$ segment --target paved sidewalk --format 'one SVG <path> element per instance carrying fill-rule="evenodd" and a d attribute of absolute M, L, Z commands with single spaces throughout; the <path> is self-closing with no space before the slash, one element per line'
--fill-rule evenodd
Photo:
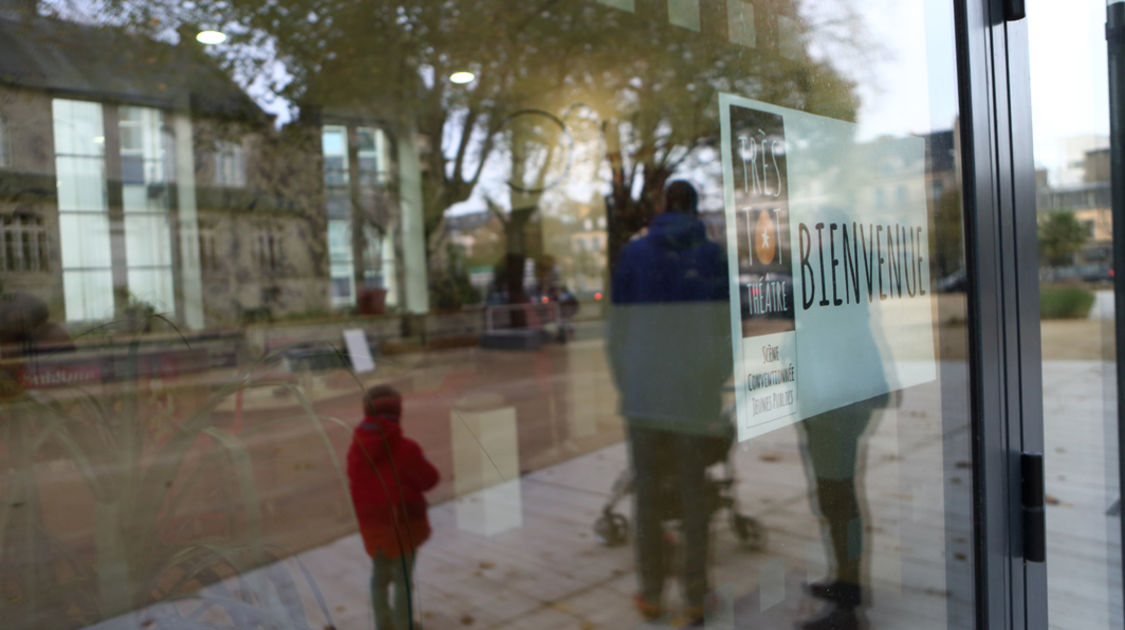
<path fill-rule="evenodd" d="M 519 630 L 661 628 L 673 623 L 642 625 L 630 602 L 635 589 L 631 546 L 604 547 L 591 529 L 616 479 L 627 464 L 625 444 L 617 443 L 432 507 L 433 538 L 420 550 L 417 567 L 416 616 L 426 630 L 462 629 Z M 942 421 L 936 390 L 904 396 L 898 408 L 880 413 L 867 437 L 864 482 L 870 518 L 866 536 L 874 603 L 868 614 L 872 628 L 944 628 L 973 607 L 964 594 L 971 584 L 946 584 L 948 567 L 970 576 L 970 515 L 957 512 L 965 502 L 948 493 L 971 489 L 971 470 L 965 461 L 949 461 L 943 445 L 963 443 L 968 426 Z M 738 500 L 743 512 L 757 518 L 769 532 L 765 550 L 753 551 L 740 544 L 723 513 L 713 521 L 712 578 L 721 602 L 708 628 L 788 628 L 816 611 L 819 605 L 802 593 L 801 583 L 824 575 L 825 556 L 817 519 L 810 509 L 797 432 L 790 426 L 734 448 Z M 1107 598 L 1120 596 L 1107 558 L 1120 553 L 1119 541 L 1106 539 L 1104 512 L 1104 399 L 1109 385 L 1097 375 L 1109 372 L 1101 362 L 1061 361 L 1047 363 L 1045 374 L 1049 509 L 1048 519 L 1054 575 L 1051 585 L 1052 628 L 1114 627 Z M 245 627 L 373 629 L 368 590 L 370 562 L 355 534 L 278 563 L 208 587 L 195 599 L 161 604 L 98 624 L 95 629 Z M 966 530 L 949 532 L 945 520 L 949 515 Z M 670 604 L 675 607 L 677 589 L 670 585 Z M 628 516 L 628 498 L 617 507 Z M 954 382 L 963 366 L 951 367 Z"/>
<path fill-rule="evenodd" d="M 520 504 L 518 511 L 497 501 L 496 487 L 431 507 L 434 536 L 420 551 L 417 567 L 417 617 L 426 629 L 460 628 L 549 630 L 567 628 L 643 628 L 630 602 L 635 589 L 631 546 L 604 547 L 591 529 L 627 459 L 624 444 L 618 444 L 524 476 L 515 482 Z M 724 515 L 714 521 L 713 577 L 720 593 L 727 598 L 708 628 L 787 627 L 816 611 L 817 604 L 801 594 L 800 582 L 821 576 L 825 562 L 816 522 L 809 509 L 795 431 L 787 428 L 756 440 L 753 449 L 735 448 L 739 478 L 738 495 L 745 512 L 755 515 L 768 528 L 767 550 L 758 553 L 741 545 Z M 97 630 L 154 627 L 201 627 L 203 620 L 223 626 L 290 627 L 285 619 L 306 619 L 311 628 L 365 629 L 374 627 L 367 593 L 370 565 L 356 534 L 276 564 L 204 589 L 196 601 L 158 605 L 96 625 Z M 922 615 L 937 624 L 944 604 L 938 587 L 903 593 L 896 583 L 904 568 L 893 550 L 904 541 L 886 530 L 871 532 L 878 582 L 889 589 L 878 598 L 886 607 L 872 611 L 871 618 Z M 503 531 L 482 536 L 474 504 L 488 503 L 500 522 Z M 874 441 L 868 452 L 896 470 L 890 471 L 897 478 L 898 464 Z M 239 619 L 229 612 L 236 601 L 255 601 L 238 609 Z M 197 611 L 196 622 L 172 621 L 193 611 Z M 676 621 L 671 619 L 648 627 L 668 627 Z M 628 516 L 629 499 L 618 506 Z M 674 607 L 676 587 L 669 585 Z M 940 525 L 932 533 L 940 539 Z M 754 478 L 770 481 L 755 485 Z"/>
<path fill-rule="evenodd" d="M 1095 292 L 1095 299 L 1088 316 L 1092 319 L 1113 319 L 1115 307 L 1114 300 L 1114 292 L 1111 290 L 1099 290 Z"/>

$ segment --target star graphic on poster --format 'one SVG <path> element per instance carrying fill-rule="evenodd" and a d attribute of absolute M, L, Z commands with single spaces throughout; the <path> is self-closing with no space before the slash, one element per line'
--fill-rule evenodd
<path fill-rule="evenodd" d="M 762 244 L 761 242 L 762 247 L 768 247 L 770 244 L 769 237 L 769 233 L 763 231 L 761 234 L 762 240 Z"/>

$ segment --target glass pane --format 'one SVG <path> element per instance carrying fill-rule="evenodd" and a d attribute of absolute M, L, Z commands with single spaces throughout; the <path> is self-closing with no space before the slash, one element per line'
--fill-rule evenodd
<path fill-rule="evenodd" d="M 157 3 L 110 3 L 43 3 L 37 20 L 15 9 L 0 13 L 0 118 L 20 138 L 42 138 L 41 169 L 0 188 L 0 217 L 20 203 L 43 222 L 48 272 L 4 268 L 0 301 L 0 555 L 4 627 L 587 628 L 681 627 L 701 621 L 714 628 L 970 628 L 974 620 L 972 468 L 957 88 L 951 3 L 646 0 L 387 2 L 368 0 Z M 222 43 L 193 24 L 230 25 Z"/>
<path fill-rule="evenodd" d="M 57 187 L 60 207 L 70 211 L 103 212 L 107 209 L 104 162 L 100 157 L 60 157 L 56 158 L 57 178 Z"/>
<path fill-rule="evenodd" d="M 152 307 L 155 313 L 166 314 L 175 312 L 175 304 L 173 290 L 173 277 L 171 268 L 160 268 L 156 269 L 130 269 L 128 276 L 129 287 L 134 301 L 146 308 Z"/>
<path fill-rule="evenodd" d="M 99 156 L 103 154 L 105 141 L 101 104 L 94 102 L 53 99 L 52 106 L 54 121 L 54 147 L 57 155 L 76 156 Z"/>
<path fill-rule="evenodd" d="M 172 264 L 171 251 L 169 246 L 170 232 L 167 218 L 159 215 L 143 215 L 125 217 L 126 255 L 130 267 L 140 267 Z"/>
<path fill-rule="evenodd" d="M 1105 28 L 1107 13 L 1102 2 L 1064 8 L 1049 2 L 1028 2 L 1039 247 L 1043 376 L 1049 623 L 1052 628 L 1123 628 L 1119 466 L 1114 317 L 1112 210 L 1110 188 L 1109 96 Z M 1052 44 L 1061 38 L 1078 44 L 1061 50 Z"/>
<path fill-rule="evenodd" d="M 62 213 L 58 218 L 61 241 L 64 246 L 61 253 L 61 260 L 63 268 L 107 268 L 111 267 L 109 221 L 106 215 L 77 213 Z"/>
<path fill-rule="evenodd" d="M 358 150 L 362 153 L 373 153 L 376 149 L 376 137 L 378 130 L 371 128 L 359 128 L 357 131 Z"/>
<path fill-rule="evenodd" d="M 65 316 L 68 321 L 96 321 L 108 319 L 113 316 L 112 283 L 112 275 L 110 271 L 66 271 L 62 274 L 66 308 Z"/>
<path fill-rule="evenodd" d="M 351 227 L 350 222 L 331 220 L 328 223 L 329 254 L 330 258 L 333 262 L 349 262 L 353 259 L 353 255 L 351 243 Z"/>

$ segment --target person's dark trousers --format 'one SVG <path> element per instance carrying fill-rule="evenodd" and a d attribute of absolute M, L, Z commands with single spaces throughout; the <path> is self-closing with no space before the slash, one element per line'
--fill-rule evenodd
<path fill-rule="evenodd" d="M 814 492 L 813 508 L 822 520 L 833 566 L 828 582 L 811 586 L 815 596 L 850 606 L 860 606 L 863 600 L 862 566 L 865 553 L 864 510 L 859 493 L 861 477 L 864 436 L 871 421 L 873 406 L 868 403 L 860 403 L 809 418 L 799 425 L 803 436 L 804 455 L 809 465 L 810 479 Z"/>
<path fill-rule="evenodd" d="M 707 567 L 709 524 L 710 517 L 705 484 L 706 448 L 709 438 L 639 427 L 630 422 L 629 432 L 634 480 L 635 516 L 635 548 L 640 594 L 646 603 L 660 606 L 666 573 L 671 561 L 662 523 L 665 518 L 675 517 L 680 523 L 683 569 L 683 593 L 686 606 L 702 609 L 707 589 Z"/>
<path fill-rule="evenodd" d="M 397 558 L 389 558 L 380 552 L 373 559 L 373 569 L 371 581 L 371 592 L 376 630 L 408 630 L 413 627 L 411 604 L 411 580 L 415 554 L 410 553 Z M 393 586 L 393 596 L 391 592 Z"/>
<path fill-rule="evenodd" d="M 836 584 L 832 586 L 836 592 L 825 593 L 827 598 L 848 605 L 859 606 L 862 602 L 861 566 L 864 542 L 863 521 L 854 478 L 839 480 L 816 478 L 816 496 L 820 511 L 827 524 L 828 538 L 833 555 Z"/>

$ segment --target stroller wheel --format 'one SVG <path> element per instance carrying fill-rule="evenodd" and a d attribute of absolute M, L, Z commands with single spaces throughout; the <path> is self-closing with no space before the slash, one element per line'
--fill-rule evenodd
<path fill-rule="evenodd" d="M 624 515 L 609 512 L 604 512 L 597 520 L 594 525 L 594 531 L 604 546 L 618 546 L 624 544 L 628 538 L 628 521 Z"/>
<path fill-rule="evenodd" d="M 764 549 L 766 540 L 766 534 L 760 523 L 754 519 L 735 512 L 732 516 L 732 527 L 740 542 L 748 549 L 756 551 Z"/>

